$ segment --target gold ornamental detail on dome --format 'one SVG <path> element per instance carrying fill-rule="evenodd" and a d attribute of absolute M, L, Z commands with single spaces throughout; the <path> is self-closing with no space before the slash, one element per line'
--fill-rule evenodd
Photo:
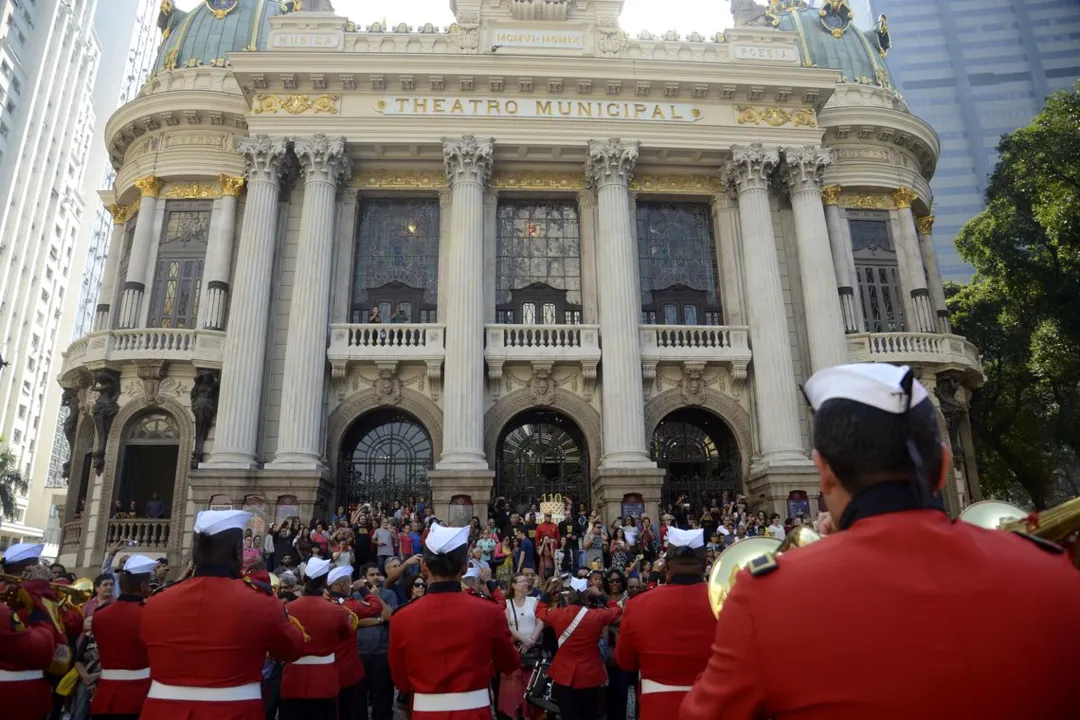
<path fill-rule="evenodd" d="M 302 94 L 291 94 L 283 97 L 276 94 L 261 94 L 256 96 L 254 105 L 252 109 L 253 114 L 271 113 L 275 114 L 282 111 L 292 115 L 300 115 L 310 110 L 317 114 L 339 114 L 338 104 L 341 96 L 337 94 L 322 94 L 317 96 Z"/>
<path fill-rule="evenodd" d="M 219 174 L 219 182 L 222 195 L 235 197 L 239 195 L 245 183 L 245 178 L 238 176 L 232 176 L 225 174 Z"/>
<path fill-rule="evenodd" d="M 361 189 L 387 189 L 400 190 L 423 189 L 439 189 L 447 186 L 447 179 L 444 171 L 417 171 L 403 172 L 373 171 L 354 175 L 350 182 L 350 187 Z"/>
<path fill-rule="evenodd" d="M 912 202 L 918 198 L 917 194 L 910 189 L 902 186 L 893 193 L 892 197 L 896 207 L 902 209 L 911 207 Z"/>
<path fill-rule="evenodd" d="M 759 125 L 763 123 L 773 127 L 780 127 L 791 125 L 798 127 L 816 128 L 818 125 L 815 111 L 811 108 L 785 108 L 773 106 L 765 107 L 757 107 L 739 104 L 736 108 L 736 122 L 740 125 Z"/>
<path fill-rule="evenodd" d="M 240 0 L 204 0 L 204 4 L 217 20 L 222 20 L 238 6 Z"/>
<path fill-rule="evenodd" d="M 631 179 L 630 190 L 634 191 L 656 193 L 668 193 L 712 195 L 723 191 L 723 185 L 720 178 L 706 175 L 636 175 Z"/>
<path fill-rule="evenodd" d="M 215 199 L 221 196 L 222 192 L 221 186 L 215 183 L 188 182 L 190 183 L 179 183 L 171 184 L 165 191 L 164 196 L 168 199 L 182 199 L 186 200 L 199 199 Z"/>
<path fill-rule="evenodd" d="M 935 219 L 933 215 L 929 215 L 925 216 L 921 216 L 916 218 L 917 229 L 919 234 L 928 236 L 932 235 L 932 229 Z"/>
<path fill-rule="evenodd" d="M 150 197 L 157 198 L 160 193 L 164 183 L 163 179 L 150 175 L 136 179 L 134 183 L 139 190 L 142 197 Z"/>
<path fill-rule="evenodd" d="M 580 173 L 560 173 L 527 172 L 523 173 L 500 173 L 493 175 L 489 185 L 492 189 L 511 190 L 561 190 L 576 191 L 584 188 L 584 175 Z"/>
<path fill-rule="evenodd" d="M 840 196 L 838 204 L 842 207 L 854 209 L 873 210 L 891 210 L 897 207 L 891 195 L 884 193 L 844 193 Z"/>

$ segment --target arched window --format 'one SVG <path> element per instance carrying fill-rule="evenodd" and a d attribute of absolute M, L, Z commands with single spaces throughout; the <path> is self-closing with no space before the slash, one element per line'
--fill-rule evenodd
<path fill-rule="evenodd" d="M 580 230 L 576 203 L 568 201 L 539 202 L 514 200 L 499 203 L 497 211 L 496 262 L 496 316 L 499 323 L 536 325 L 580 324 L 581 320 Z"/>
<path fill-rule="evenodd" d="M 712 228 L 710 207 L 706 204 L 638 202 L 636 211 L 642 310 L 642 322 L 646 324 L 679 325 L 722 325 L 722 315 L 718 289 L 716 257 Z"/>
<path fill-rule="evenodd" d="M 209 234 L 212 202 L 202 201 L 169 201 L 166 205 L 163 235 L 159 244 L 148 326 L 166 328 L 196 328 L 202 277 Z"/>
<path fill-rule="evenodd" d="M 651 439 L 651 457 L 665 472 L 661 503 L 666 507 L 682 497 L 690 504 L 692 512 L 699 513 L 713 499 L 726 492 L 732 495 L 741 492 L 741 460 L 737 443 L 731 431 L 722 420 L 709 412 L 698 408 L 684 408 L 669 414 L 656 426 Z"/>
<path fill-rule="evenodd" d="M 339 464 L 339 488 L 346 506 L 379 501 L 388 504 L 398 500 L 404 502 L 411 498 L 428 498 L 429 492 L 428 472 L 433 464 L 433 446 L 429 434 L 416 419 L 406 413 L 394 411 L 376 411 L 360 418 L 350 429 L 346 435 Z"/>
<path fill-rule="evenodd" d="M 542 495 L 557 494 L 571 498 L 578 504 L 587 503 L 589 495 L 588 478 L 588 457 L 582 432 L 572 420 L 555 411 L 529 411 L 518 416 L 507 425 L 498 441 L 496 474 L 493 496 L 507 498 L 511 507 L 521 511 L 539 502 Z"/>
<path fill-rule="evenodd" d="M 168 412 L 152 411 L 143 414 L 130 421 L 125 429 L 121 458 L 113 495 L 114 502 L 119 501 L 121 512 L 139 518 L 162 519 L 170 517 L 177 471 L 179 466 L 181 434 L 176 420 Z"/>
<path fill-rule="evenodd" d="M 163 413 L 149 413 L 138 419 L 130 428 L 127 439 L 128 444 L 153 444 L 165 442 L 179 442 L 179 431 L 174 420 L 170 415 Z"/>

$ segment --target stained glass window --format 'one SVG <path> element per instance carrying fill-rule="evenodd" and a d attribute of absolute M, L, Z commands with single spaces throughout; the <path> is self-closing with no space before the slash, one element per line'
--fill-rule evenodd
<path fill-rule="evenodd" d="M 642 321 L 647 324 L 699 324 L 718 325 L 723 322 L 719 298 L 715 247 L 713 237 L 710 208 L 707 204 L 638 202 L 636 212 L 639 254 L 639 267 L 643 316 Z"/>
<path fill-rule="evenodd" d="M 188 202 L 170 202 L 166 207 L 164 232 L 159 245 L 153 287 L 153 294 L 148 327 L 195 329 L 197 322 L 198 306 L 210 226 L 212 203 L 201 201 Z"/>
<path fill-rule="evenodd" d="M 856 274 L 864 318 L 865 331 L 870 332 L 899 332 L 905 329 L 902 298 L 897 256 L 890 232 L 888 212 L 847 210 Z"/>
<path fill-rule="evenodd" d="M 496 300 L 500 322 L 531 324 L 574 324 L 580 321 L 581 290 L 580 233 L 576 203 L 568 201 L 507 201 L 499 203 L 497 215 L 496 262 Z M 541 291 L 554 289 L 561 299 L 531 297 L 527 289 Z"/>
<path fill-rule="evenodd" d="M 361 204 L 359 228 L 357 237 L 352 290 L 352 322 L 366 322 L 372 306 L 380 306 L 381 322 L 388 322 L 399 306 L 410 322 L 434 322 L 437 307 L 440 216 L 439 199 L 416 199 L 365 199 Z"/>
<path fill-rule="evenodd" d="M 179 440 L 179 431 L 175 422 L 169 414 L 157 412 L 159 413 L 149 413 L 138 418 L 131 427 L 128 433 L 128 442 L 156 443 L 161 442 L 174 442 Z"/>

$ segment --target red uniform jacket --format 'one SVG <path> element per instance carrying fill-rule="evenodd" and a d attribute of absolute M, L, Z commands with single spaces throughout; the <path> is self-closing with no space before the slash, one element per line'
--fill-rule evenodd
<path fill-rule="evenodd" d="M 722 609 L 708 667 L 682 703 L 680 720 L 775 718 L 779 720 L 943 720 L 955 718 L 1080 718 L 1080 694 L 1076 690 L 1076 648 L 1080 646 L 1080 575 L 1063 555 L 1047 552 L 1023 537 L 952 521 L 935 509 L 886 513 L 864 516 L 844 531 L 783 555 L 772 572 L 741 572 Z M 792 667 L 792 643 L 807 637 L 808 622 L 826 634 Z"/>
<path fill-rule="evenodd" d="M 282 676 L 281 695 L 282 699 L 323 699 L 336 697 L 340 689 L 338 669 L 335 662 L 337 650 L 342 643 L 349 641 L 356 647 L 356 629 L 350 618 L 350 613 L 342 606 L 320 595 L 305 595 L 288 604 L 289 613 L 301 623 L 310 639 L 305 642 L 302 663 L 291 662 L 285 665 Z M 332 658 L 331 662 L 323 664 L 309 664 L 309 660 L 328 657 Z"/>
<path fill-rule="evenodd" d="M 470 692 L 487 688 L 495 672 L 508 674 L 520 668 L 520 656 L 513 643 L 502 605 L 462 592 L 458 582 L 430 583 L 426 595 L 400 608 L 392 616 L 388 659 L 394 684 L 403 692 L 434 694 Z M 425 720 L 491 720 L 490 707 L 456 712 L 413 712 L 413 717 Z"/>
<path fill-rule="evenodd" d="M 57 642 L 63 642 L 53 623 L 43 611 L 38 609 L 31 613 L 26 613 L 26 622 L 5 604 L 0 604 L 0 670 L 15 671 L 46 670 L 52 662 Z M 39 720 L 50 711 L 52 703 L 49 682 L 42 677 L 36 680 L 0 682 L 0 707 L 5 718 L 12 720 Z"/>
<path fill-rule="evenodd" d="M 141 618 L 144 607 L 141 597 L 130 595 L 120 595 L 116 601 L 94 612 L 92 630 L 98 645 L 100 663 L 102 670 L 144 670 L 150 667 L 148 655 L 139 635 Z M 125 714 L 137 715 L 141 710 L 151 683 L 149 676 L 144 679 L 100 679 L 91 704 L 91 715 Z"/>
<path fill-rule="evenodd" d="M 618 621 L 623 610 L 615 601 L 609 601 L 606 608 L 590 608 L 570 637 L 557 651 L 548 672 L 552 681 L 565 687 L 578 688 L 600 687 L 607 679 L 607 674 L 599 650 L 599 643 L 604 628 Z M 536 608 L 536 619 L 552 627 L 559 639 L 573 621 L 582 606 L 573 604 L 562 608 L 549 606 L 551 599 L 548 595 L 542 595 Z"/>
<path fill-rule="evenodd" d="M 690 687 L 704 669 L 710 657 L 716 622 L 709 603 L 707 586 L 700 577 L 684 580 L 687 576 L 675 576 L 674 581 L 653 591 L 640 594 L 626 603 L 615 652 L 616 663 L 627 672 L 640 671 L 641 679 L 676 687 Z M 644 693 L 639 683 L 639 720 L 676 720 L 685 692 L 672 691 Z M 658 628 L 662 634 L 662 640 L 657 637 Z"/>
<path fill-rule="evenodd" d="M 171 686 L 203 688 L 229 688 L 261 683 L 263 663 L 267 653 L 279 661 L 292 661 L 304 653 L 303 632 L 292 623 L 278 599 L 238 579 L 224 575 L 200 573 L 188 580 L 170 586 L 147 599 L 142 613 L 140 636 L 147 650 L 153 681 Z M 266 716 L 261 700 L 226 702 L 152 699 L 148 697 L 143 707 L 141 720 L 260 720 Z"/>
<path fill-rule="evenodd" d="M 347 688 L 361 681 L 364 676 L 364 671 L 359 658 L 356 633 L 354 630 L 349 637 L 339 642 L 335 650 L 335 663 L 338 668 L 339 688 Z M 350 611 L 358 619 L 378 617 L 382 611 L 382 603 L 376 594 L 369 594 L 362 600 L 356 600 L 352 598 L 334 598 L 340 605 Z"/>
<path fill-rule="evenodd" d="M 551 537 L 554 542 L 554 547 L 558 548 L 560 540 L 560 533 L 557 525 L 553 522 L 542 522 L 537 526 L 536 533 L 535 544 L 538 554 L 544 537 Z"/>

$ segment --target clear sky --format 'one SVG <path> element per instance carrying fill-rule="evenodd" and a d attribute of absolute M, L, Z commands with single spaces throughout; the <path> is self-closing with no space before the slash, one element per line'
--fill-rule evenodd
<path fill-rule="evenodd" d="M 675 29 L 685 36 L 695 30 L 707 36 L 731 26 L 732 20 L 729 3 L 724 0 L 626 0 L 621 20 L 622 27 L 634 36 L 645 28 L 658 34 Z M 367 0 L 333 0 L 336 12 L 349 18 L 359 25 L 366 25 L 376 21 L 385 21 L 391 25 L 405 22 L 415 27 L 430 22 L 439 26 L 449 25 L 455 20 L 450 10 L 450 0 L 398 0 L 394 2 Z M 182 9 L 190 9 L 204 0 L 176 0 L 176 6 Z"/>

